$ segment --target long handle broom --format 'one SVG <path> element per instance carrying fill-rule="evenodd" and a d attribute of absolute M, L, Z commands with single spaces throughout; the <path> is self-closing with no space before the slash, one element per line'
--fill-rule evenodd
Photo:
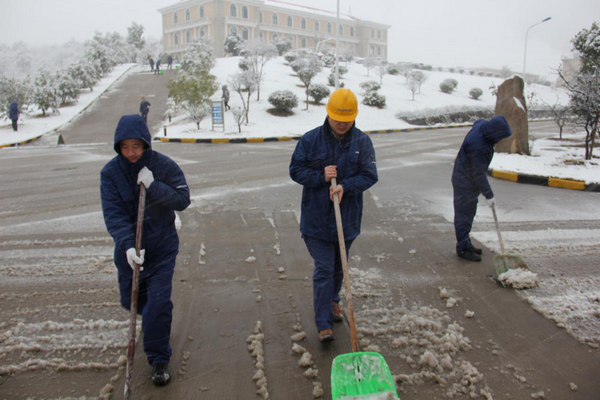
<path fill-rule="evenodd" d="M 136 340 L 136 331 L 137 315 L 139 288 L 139 278 L 140 266 L 136 263 L 133 269 L 132 288 L 130 312 L 129 339 L 127 354 L 127 360 L 126 375 L 124 391 L 124 396 L 127 400 L 131 399 L 132 393 L 132 385 L 133 369 Z M 141 250 L 146 194 L 146 187 L 141 183 L 139 198 L 137 224 L 135 240 L 135 247 L 138 258 Z"/>

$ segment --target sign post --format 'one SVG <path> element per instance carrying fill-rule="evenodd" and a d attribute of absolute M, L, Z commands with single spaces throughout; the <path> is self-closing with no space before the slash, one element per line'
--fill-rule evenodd
<path fill-rule="evenodd" d="M 225 126 L 223 110 L 224 108 L 223 100 L 219 100 L 221 101 L 212 101 L 212 129 L 214 132 L 215 126 L 222 126 L 223 132 L 225 131 Z"/>

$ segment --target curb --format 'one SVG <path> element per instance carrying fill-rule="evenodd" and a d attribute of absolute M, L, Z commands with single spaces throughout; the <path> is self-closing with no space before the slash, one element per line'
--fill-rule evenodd
<path fill-rule="evenodd" d="M 167 143 L 208 143 L 212 144 L 219 143 L 257 143 L 283 141 L 299 140 L 302 136 L 275 137 L 259 138 L 235 138 L 229 139 L 225 138 L 213 139 L 208 138 L 204 139 L 192 138 L 172 138 L 155 136 L 152 140 Z M 440 126 L 418 127 L 414 128 L 392 129 L 382 130 L 362 131 L 366 134 L 381 134 L 403 132 L 421 131 L 425 130 L 446 129 L 468 127 L 472 126 L 472 122 L 468 124 L 464 124 L 447 126 Z"/>
<path fill-rule="evenodd" d="M 512 172 L 488 169 L 487 174 L 495 178 L 519 183 L 530 184 L 559 188 L 592 192 L 600 192 L 600 184 L 596 183 L 591 184 L 587 184 L 583 181 L 550 177 L 535 175 L 521 174 Z"/>
<path fill-rule="evenodd" d="M 96 98 L 87 105 L 79 112 L 63 124 L 60 126 L 49 130 L 43 133 L 38 136 L 28 139 L 24 141 L 10 144 L 0 145 L 0 149 L 3 148 L 13 147 L 23 145 L 34 141 L 39 139 L 44 136 L 57 131 L 72 122 L 90 107 L 97 102 L 98 99 L 114 85 L 121 80 L 124 75 L 132 68 L 137 65 L 133 65 L 126 70 L 110 85 Z"/>

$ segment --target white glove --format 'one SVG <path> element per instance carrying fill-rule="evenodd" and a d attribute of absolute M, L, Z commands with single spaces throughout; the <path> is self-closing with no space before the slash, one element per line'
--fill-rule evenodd
<path fill-rule="evenodd" d="M 489 207 L 492 207 L 496 202 L 494 197 L 493 197 L 489 199 L 486 199 L 486 202 Z"/>
<path fill-rule="evenodd" d="M 135 248 L 131 248 L 126 251 L 126 254 L 127 260 L 133 271 L 135 264 L 141 265 L 140 266 L 140 271 L 144 271 L 142 265 L 144 261 L 145 250 L 140 250 L 140 256 L 138 257 L 136 253 L 136 249 Z"/>
<path fill-rule="evenodd" d="M 137 184 L 143 183 L 146 188 L 148 189 L 154 180 L 153 173 L 147 167 L 143 167 L 140 171 L 138 175 Z"/>

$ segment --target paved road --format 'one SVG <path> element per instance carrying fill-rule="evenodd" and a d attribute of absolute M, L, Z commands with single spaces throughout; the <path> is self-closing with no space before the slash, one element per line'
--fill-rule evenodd
<path fill-rule="evenodd" d="M 452 225 L 448 222 L 451 164 L 466 130 L 456 129 L 373 136 L 381 181 L 366 194 L 362 234 L 352 247 L 350 264 L 354 281 L 358 325 L 363 348 L 378 346 L 401 381 L 401 399 L 469 398 L 469 394 L 490 391 L 495 398 L 528 399 L 540 390 L 552 399 L 594 399 L 600 397 L 598 350 L 584 344 L 538 312 L 512 290 L 503 289 L 493 281 L 492 253 L 486 248 L 482 264 L 466 263 L 455 257 Z M 255 399 L 257 388 L 251 378 L 257 371 L 246 341 L 260 320 L 264 336 L 264 363 L 270 399 L 311 399 L 315 381 L 321 384 L 328 399 L 330 395 L 329 371 L 334 356 L 351 351 L 346 324 L 336 324 L 336 341 L 326 348 L 317 343 L 311 303 L 311 262 L 298 231 L 301 188 L 290 180 L 286 171 L 295 142 L 276 143 L 231 145 L 153 144 L 154 148 L 174 158 L 183 168 L 193 195 L 193 205 L 182 214 L 181 246 L 175 278 L 172 369 L 175 381 L 161 390 L 150 385 L 142 349 L 138 345 L 134 388 L 135 398 Z M 110 383 L 117 399 L 122 391 L 123 371 L 117 369 L 117 359 L 125 352 L 127 312 L 118 307 L 111 241 L 103 227 L 98 194 L 98 171 L 115 154 L 109 144 L 49 148 L 33 147 L 0 151 L 0 288 L 0 331 L 3 368 L 11 367 L 12 375 L 0 369 L 0 398 L 47 398 L 95 396 Z M 597 210 L 598 195 L 493 180 L 492 184 L 500 201 L 502 215 L 511 220 L 507 229 L 542 230 L 548 228 L 598 228 L 600 216 Z M 565 248 L 560 258 L 540 256 L 535 261 L 543 280 L 557 273 L 590 281 L 590 294 L 598 286 L 597 253 L 592 250 L 572 260 L 576 247 Z M 112 135 L 95 140 L 106 129 L 95 126 L 118 115 L 119 106 L 109 113 L 100 102 L 66 131 L 68 144 L 87 134 L 92 142 L 111 142 Z M 312 355 L 319 377 L 305 378 L 289 339 L 299 329 L 308 335 L 301 343 Z M 108 107 L 122 100 L 131 79 L 146 81 L 164 77 L 131 76 L 103 99 Z M 555 211 L 566 204 L 582 211 L 582 221 L 563 218 Z M 490 219 L 482 218 L 475 228 L 484 233 L 491 231 Z M 459 302 L 449 309 L 440 289 Z M 467 310 L 475 312 L 473 319 L 464 317 Z M 438 365 L 427 355 L 435 355 Z"/>

